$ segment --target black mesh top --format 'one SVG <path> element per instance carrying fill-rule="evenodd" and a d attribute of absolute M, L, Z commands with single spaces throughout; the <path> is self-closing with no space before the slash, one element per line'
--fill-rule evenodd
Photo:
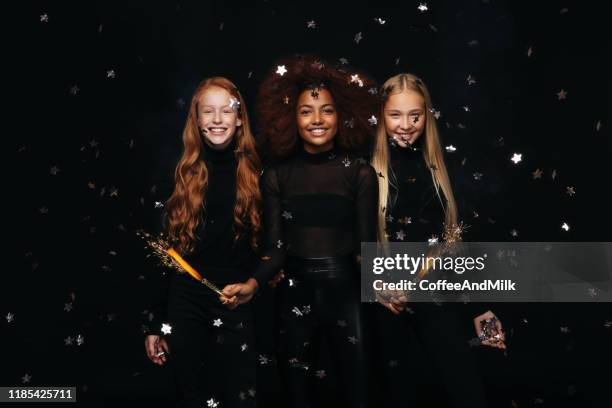
<path fill-rule="evenodd" d="M 283 162 L 268 168 L 264 173 L 261 187 L 264 200 L 264 232 L 262 261 L 255 272 L 255 278 L 261 286 L 281 269 L 287 256 L 314 258 L 359 254 L 361 241 L 376 241 L 376 221 L 378 197 L 378 186 L 375 172 L 365 159 L 356 157 L 334 148 L 326 152 L 311 154 L 302 149 L 299 153 Z"/>

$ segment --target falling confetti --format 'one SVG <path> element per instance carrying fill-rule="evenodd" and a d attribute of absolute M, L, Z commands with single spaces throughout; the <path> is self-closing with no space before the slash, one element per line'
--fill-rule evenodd
<path fill-rule="evenodd" d="M 377 118 L 373 115 L 368 119 L 369 124 L 372 126 L 374 126 L 378 124 L 378 122 Z"/>
<path fill-rule="evenodd" d="M 161 331 L 164 335 L 168 335 L 171 334 L 172 330 L 172 326 L 171 325 L 166 323 L 162 323 Z"/>
<path fill-rule="evenodd" d="M 565 222 L 564 222 L 561 227 L 563 230 L 568 231 L 570 230 L 570 228 L 569 224 L 568 224 Z"/>
<path fill-rule="evenodd" d="M 452 145 L 448 145 L 450 146 L 446 146 L 446 151 L 450 153 L 452 153 L 456 151 L 458 149 Z"/>
<path fill-rule="evenodd" d="M 219 318 L 218 318 L 213 321 L 213 326 L 218 327 L 220 327 L 223 323 L 221 319 Z"/>
<path fill-rule="evenodd" d="M 514 164 L 517 164 L 522 161 L 522 154 L 518 153 L 514 153 L 511 159 L 512 162 L 514 162 Z"/>
<path fill-rule="evenodd" d="M 284 76 L 284 75 L 287 71 L 285 65 L 278 65 L 277 68 L 276 73 L 280 75 L 280 76 Z"/>
<path fill-rule="evenodd" d="M 418 7 L 417 7 L 419 11 L 421 11 L 423 13 L 429 10 L 428 9 L 427 3 L 420 3 Z"/>
<path fill-rule="evenodd" d="M 354 36 L 354 39 L 355 43 L 359 44 L 359 43 L 363 38 L 362 34 L 363 33 L 359 32 Z"/>
<path fill-rule="evenodd" d="M 47 13 L 40 15 L 40 22 L 47 23 L 49 21 L 49 17 Z"/>
<path fill-rule="evenodd" d="M 565 100 L 567 97 L 567 92 L 563 89 L 562 89 L 556 94 L 559 100 Z"/>
<path fill-rule="evenodd" d="M 312 20 L 307 22 L 307 28 L 311 29 L 315 29 L 316 28 L 316 24 L 315 20 Z"/>
<path fill-rule="evenodd" d="M 13 322 L 14 318 L 14 314 L 9 312 L 10 313 L 7 313 L 6 317 L 7 323 L 9 323 Z"/>

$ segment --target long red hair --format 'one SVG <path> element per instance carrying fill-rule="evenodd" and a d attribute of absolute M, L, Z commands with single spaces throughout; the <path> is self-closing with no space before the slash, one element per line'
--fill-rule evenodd
<path fill-rule="evenodd" d="M 261 170 L 261 163 L 255 147 L 255 140 L 251 132 L 247 112 L 243 98 L 235 84 L 223 77 L 212 77 L 201 82 L 196 89 L 192 98 L 187 119 L 182 135 L 184 147 L 183 154 L 176 167 L 174 192 L 166 202 L 166 226 L 169 240 L 182 255 L 187 254 L 193 251 L 197 239 L 196 230 L 202 222 L 203 209 L 208 181 L 208 171 L 205 163 L 201 156 L 204 141 L 198 129 L 197 114 L 197 104 L 202 94 L 211 87 L 218 87 L 226 90 L 231 96 L 239 101 L 238 114 L 242 124 L 235 132 L 236 147 L 235 154 L 238 161 L 237 170 L 237 187 L 234 214 L 235 241 L 249 233 L 251 246 L 255 249 L 257 245 L 257 236 L 261 229 L 261 217 L 260 212 L 262 201 L 259 185 L 259 178 Z"/>

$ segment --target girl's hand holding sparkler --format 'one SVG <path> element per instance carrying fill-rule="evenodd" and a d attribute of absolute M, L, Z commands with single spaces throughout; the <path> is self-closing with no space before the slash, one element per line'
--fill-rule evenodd
<path fill-rule="evenodd" d="M 158 335 L 148 335 L 145 339 L 145 347 L 147 354 L 148 358 L 155 364 L 162 365 L 166 362 L 169 351 L 167 342 L 164 338 Z"/>
<path fill-rule="evenodd" d="M 220 296 L 221 302 L 227 306 L 231 310 L 238 306 L 251 300 L 258 289 L 258 284 L 256 280 L 251 278 L 244 283 L 231 284 L 224 287 L 222 291 L 224 296 Z"/>

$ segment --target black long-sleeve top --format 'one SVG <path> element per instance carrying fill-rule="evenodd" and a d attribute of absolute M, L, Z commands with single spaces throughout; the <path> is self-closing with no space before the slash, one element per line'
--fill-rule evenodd
<path fill-rule="evenodd" d="M 444 211 L 434 186 L 431 172 L 424 160 L 422 148 L 422 138 L 418 138 L 412 149 L 403 148 L 393 145 L 389 145 L 390 158 L 389 175 L 391 182 L 387 207 L 386 230 L 390 242 L 424 242 L 435 236 L 441 241 L 444 221 Z"/>
<path fill-rule="evenodd" d="M 262 192 L 264 200 L 264 253 L 254 276 L 261 286 L 282 268 L 287 256 L 308 257 L 327 257 L 359 254 L 361 241 L 376 241 L 376 219 L 378 200 L 378 186 L 375 172 L 365 159 L 353 157 L 335 147 L 329 151 L 313 154 L 302 150 L 294 156 L 265 170 L 262 181 Z"/>
<path fill-rule="evenodd" d="M 233 142 L 223 150 L 215 150 L 205 144 L 201 156 L 207 166 L 208 174 L 208 185 L 205 193 L 202 220 L 196 231 L 197 241 L 193 252 L 183 257 L 206 278 L 220 287 L 230 283 L 244 282 L 252 275 L 257 259 L 250 245 L 250 237 L 249 232 L 243 233 L 239 240 L 235 241 L 234 212 L 237 188 L 237 159 L 234 152 L 237 145 Z"/>

